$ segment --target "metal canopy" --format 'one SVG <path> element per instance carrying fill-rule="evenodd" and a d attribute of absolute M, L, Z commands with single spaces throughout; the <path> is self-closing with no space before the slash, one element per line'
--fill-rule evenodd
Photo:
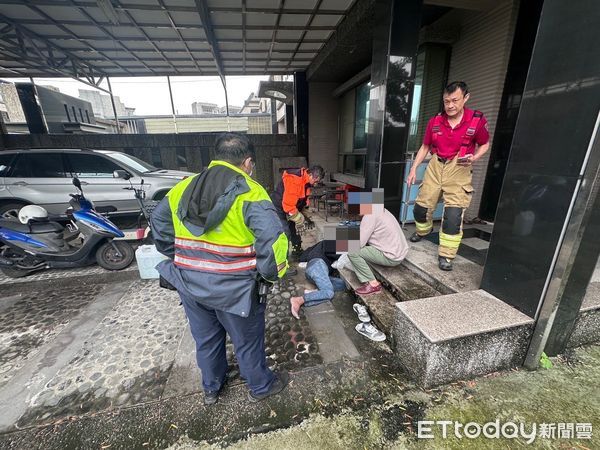
<path fill-rule="evenodd" d="M 99 85 L 102 78 L 108 76 L 179 76 L 216 75 L 222 78 L 227 75 L 250 75 L 283 74 L 306 69 L 356 0 L 0 0 L 0 77 L 33 77 L 66 76 L 82 79 L 93 85 Z"/>

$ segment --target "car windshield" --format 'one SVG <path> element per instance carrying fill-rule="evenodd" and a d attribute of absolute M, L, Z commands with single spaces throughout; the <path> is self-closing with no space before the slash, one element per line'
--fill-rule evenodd
<path fill-rule="evenodd" d="M 116 152 L 108 153 L 108 156 L 126 165 L 136 171 L 142 173 L 146 173 L 153 172 L 159 170 L 159 169 L 137 158 L 124 153 Z"/>

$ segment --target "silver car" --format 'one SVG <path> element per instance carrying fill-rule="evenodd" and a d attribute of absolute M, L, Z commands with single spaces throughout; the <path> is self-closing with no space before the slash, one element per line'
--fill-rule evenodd
<path fill-rule="evenodd" d="M 7 218 L 16 218 L 20 208 L 29 204 L 41 205 L 52 215 L 63 216 L 68 208 L 69 194 L 75 191 L 71 180 L 75 176 L 79 178 L 87 197 L 94 202 L 97 209 L 111 211 L 111 215 L 127 215 L 140 212 L 132 191 L 123 189 L 130 186 L 128 181 L 113 176 L 115 170 L 126 170 L 132 174 L 131 182 L 138 187 L 143 177 L 147 200 L 160 200 L 179 181 L 193 174 L 189 172 L 159 169 L 137 158 L 121 152 L 104 150 L 68 149 L 28 149 L 0 151 L 0 216 Z"/>

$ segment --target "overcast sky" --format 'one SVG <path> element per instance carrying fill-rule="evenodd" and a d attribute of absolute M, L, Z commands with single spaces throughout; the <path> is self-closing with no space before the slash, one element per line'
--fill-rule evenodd
<path fill-rule="evenodd" d="M 114 95 L 119 97 L 126 107 L 136 107 L 136 115 L 171 114 L 168 86 L 166 77 L 139 77 L 135 78 L 111 78 L 111 83 Z M 219 77 L 171 77 L 171 82 L 175 107 L 177 114 L 192 114 L 191 104 L 196 101 L 214 103 L 220 106 L 225 106 L 225 97 L 223 88 Z M 229 104 L 240 107 L 252 92 L 257 93 L 260 80 L 267 80 L 269 76 L 227 76 L 227 85 Z M 47 78 L 36 78 L 35 82 L 41 85 L 51 85 L 59 88 L 62 93 L 78 97 L 78 89 L 94 89 L 73 79 Z M 6 79 L 6 81 L 28 81 L 30 79 Z M 109 89 L 105 80 L 101 87 Z"/>

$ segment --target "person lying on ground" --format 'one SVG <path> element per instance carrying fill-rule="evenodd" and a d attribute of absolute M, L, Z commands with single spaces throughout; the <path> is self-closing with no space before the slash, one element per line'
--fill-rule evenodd
<path fill-rule="evenodd" d="M 329 276 L 329 268 L 327 262 L 320 258 L 314 258 L 308 261 L 305 272 L 306 278 L 316 285 L 317 289 L 306 289 L 303 296 L 295 296 L 290 299 L 290 306 L 292 316 L 299 320 L 299 313 L 302 306 L 308 307 L 315 306 L 319 304 L 333 299 L 335 291 L 342 291 L 346 289 L 346 285 L 342 279 Z"/>

